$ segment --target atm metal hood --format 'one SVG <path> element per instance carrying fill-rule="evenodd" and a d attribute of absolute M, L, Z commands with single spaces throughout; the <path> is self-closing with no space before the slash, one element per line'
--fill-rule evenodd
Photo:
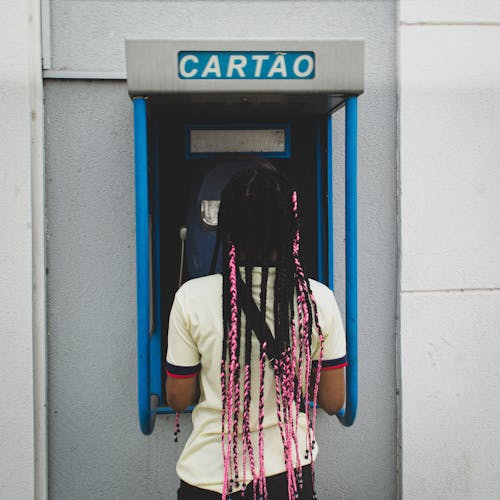
<path fill-rule="evenodd" d="M 274 40 L 213 40 L 145 39 L 135 38 L 126 40 L 126 62 L 128 91 L 131 98 L 146 97 L 155 110 L 176 114 L 322 114 L 329 113 L 342 104 L 347 97 L 360 95 L 364 90 L 364 41 L 360 39 Z"/>

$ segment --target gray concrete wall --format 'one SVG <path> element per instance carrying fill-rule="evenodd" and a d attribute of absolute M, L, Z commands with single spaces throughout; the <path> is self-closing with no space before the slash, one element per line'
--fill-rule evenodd
<path fill-rule="evenodd" d="M 132 108 L 125 82 L 45 79 L 47 209 L 49 424 L 49 499 L 54 500 L 106 500 L 174 499 L 177 482 L 175 464 L 183 443 L 173 443 L 173 416 L 159 416 L 153 435 L 145 436 L 140 432 L 137 414 L 137 382 L 133 147 Z M 396 1 L 237 2 L 225 1 L 172 2 L 146 1 L 51 1 L 51 56 L 53 76 L 59 71 L 125 72 L 123 39 L 129 35 L 189 37 L 258 37 L 305 38 L 328 36 L 358 36 L 366 39 L 366 89 L 359 101 L 359 412 L 353 427 L 343 428 L 334 416 L 318 415 L 318 437 L 321 448 L 316 469 L 320 499 L 396 499 L 397 465 L 396 366 L 397 205 L 396 200 L 397 83 L 396 44 Z M 342 210 L 342 117 L 336 118 L 337 200 Z M 342 220 L 337 214 L 337 296 L 343 310 Z M 183 440 L 190 430 L 189 416 L 182 417 Z"/>

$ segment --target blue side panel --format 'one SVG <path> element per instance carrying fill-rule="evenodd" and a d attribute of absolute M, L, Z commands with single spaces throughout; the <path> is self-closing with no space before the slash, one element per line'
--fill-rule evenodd
<path fill-rule="evenodd" d="M 324 224 L 323 201 L 323 185 L 322 162 L 322 149 L 321 145 L 322 121 L 320 116 L 316 120 L 316 175 L 317 183 L 316 187 L 317 197 L 317 222 L 318 234 L 317 238 L 318 256 L 318 281 L 324 284 L 324 247 L 323 230 Z"/>
<path fill-rule="evenodd" d="M 358 372 L 357 337 L 357 97 L 351 97 L 346 99 L 345 168 L 345 185 L 346 265 L 346 332 L 348 365 L 346 371 L 346 385 L 347 389 L 345 409 L 337 415 L 343 425 L 348 426 L 352 425 L 356 417 L 358 393 Z"/>
<path fill-rule="evenodd" d="M 154 122 L 151 133 L 153 150 L 152 153 L 152 202 L 151 206 L 152 224 L 153 268 L 153 272 L 154 328 L 150 338 L 150 371 L 151 393 L 156 394 L 159 401 L 162 393 L 161 386 L 162 377 L 161 372 L 162 363 L 161 356 L 161 333 L 162 329 L 161 318 L 161 298 L 160 275 L 160 258 L 161 254 L 160 247 L 159 198 L 159 131 L 158 122 Z"/>
<path fill-rule="evenodd" d="M 328 285 L 331 290 L 334 291 L 334 204 L 333 181 L 333 149 L 332 126 L 333 117 L 330 114 L 328 118 L 327 133 L 328 154 L 327 165 L 327 184 L 328 212 L 327 216 L 328 222 L 328 264 Z"/>
<path fill-rule="evenodd" d="M 136 269 L 137 291 L 137 337 L 138 359 L 138 398 L 139 420 L 141 431 L 145 434 L 150 434 L 153 429 L 153 422 L 150 405 L 150 362 L 149 339 L 149 313 L 150 309 L 149 296 L 149 230 L 148 181 L 147 123 L 146 102 L 144 98 L 135 98 L 134 103 L 134 134 L 135 168 L 136 225 Z"/>

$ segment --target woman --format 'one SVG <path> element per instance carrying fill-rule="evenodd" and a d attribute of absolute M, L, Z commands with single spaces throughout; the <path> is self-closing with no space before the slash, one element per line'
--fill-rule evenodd
<path fill-rule="evenodd" d="M 183 284 L 176 293 L 169 320 L 166 393 L 169 406 L 179 413 L 199 397 L 192 414 L 193 430 L 177 463 L 177 473 L 181 480 L 177 499 L 233 499 L 310 500 L 315 498 L 313 464 L 318 451 L 314 433 L 317 406 L 332 416 L 343 406 L 345 394 L 344 369 L 346 365 L 345 337 L 340 313 L 331 289 L 306 276 L 301 262 L 300 235 L 296 193 L 287 179 L 275 169 L 255 163 L 255 167 L 236 174 L 222 191 L 217 227 L 217 241 L 211 268 L 222 253 L 222 273 L 194 279 Z"/>

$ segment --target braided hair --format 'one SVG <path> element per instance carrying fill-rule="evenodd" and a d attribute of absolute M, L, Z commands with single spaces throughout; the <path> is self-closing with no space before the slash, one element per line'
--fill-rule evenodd
<path fill-rule="evenodd" d="M 219 253 L 222 253 L 223 299 L 223 343 L 221 367 L 222 409 L 222 448 L 224 467 L 223 499 L 228 498 L 235 487 L 241 487 L 243 494 L 248 483 L 253 482 L 254 499 L 263 500 L 268 498 L 266 487 L 264 463 L 264 390 L 275 390 L 277 417 L 283 445 L 288 484 L 288 500 L 297 499 L 303 483 L 297 431 L 299 411 L 305 413 L 309 431 L 306 446 L 306 459 L 313 454 L 316 404 L 323 351 L 323 336 L 319 324 L 315 300 L 301 262 L 300 235 L 296 193 L 288 179 L 275 168 L 259 164 L 254 168 L 242 171 L 233 176 L 222 192 L 219 210 L 215 250 L 212 259 L 212 273 Z M 252 326 L 247 320 L 242 333 L 242 312 L 250 310 L 244 302 L 252 300 L 252 293 L 244 293 L 243 286 L 252 291 L 252 267 L 262 268 L 259 311 L 261 326 L 265 327 L 269 266 L 275 267 L 274 294 L 274 347 L 261 341 L 259 357 L 258 426 L 258 444 L 255 450 L 250 431 Z M 319 336 L 320 354 L 316 371 L 312 370 L 311 348 L 313 328 Z M 267 361 L 274 371 L 274 387 L 264 387 L 264 370 Z M 239 477 L 239 461 L 241 457 L 243 477 Z M 251 477 L 247 481 L 247 463 Z"/>

